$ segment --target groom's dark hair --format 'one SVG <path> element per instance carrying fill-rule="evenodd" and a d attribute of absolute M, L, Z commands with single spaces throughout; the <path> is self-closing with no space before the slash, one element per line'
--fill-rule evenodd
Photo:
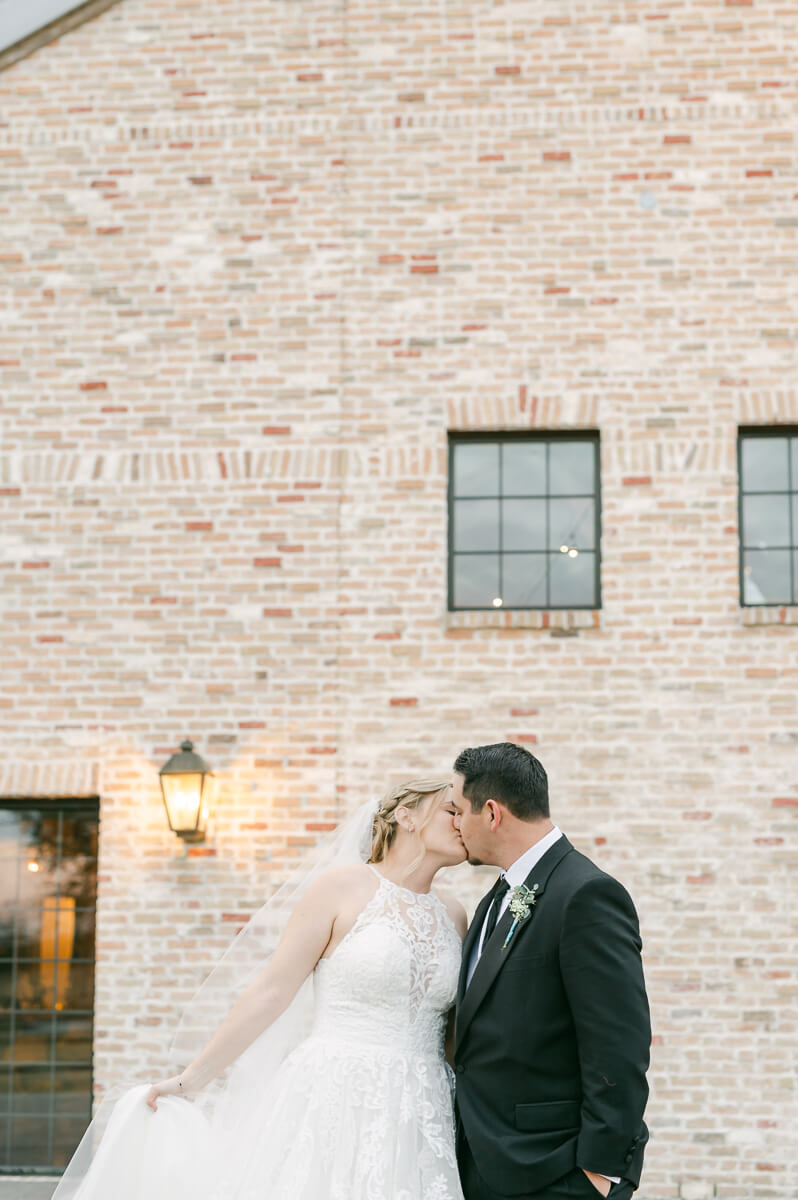
<path fill-rule="evenodd" d="M 513 815 L 522 820 L 530 821 L 550 816 L 547 775 L 541 763 L 525 748 L 509 742 L 504 742 L 462 750 L 454 764 L 454 771 L 464 776 L 463 795 L 469 801 L 472 811 L 480 812 L 489 798 L 502 803 Z"/>

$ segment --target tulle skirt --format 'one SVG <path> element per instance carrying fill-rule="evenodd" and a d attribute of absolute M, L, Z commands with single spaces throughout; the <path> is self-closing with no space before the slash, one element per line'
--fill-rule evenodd
<path fill-rule="evenodd" d="M 292 1051 L 262 1093 L 242 1111 L 229 1108 L 209 1120 L 198 1106 L 174 1097 L 160 1099 L 156 1115 L 144 1103 L 147 1087 L 133 1088 L 117 1103 L 92 1166 L 74 1200 L 462 1200 L 455 1157 L 452 1090 L 449 1070 L 441 1059 L 311 1036 Z"/>

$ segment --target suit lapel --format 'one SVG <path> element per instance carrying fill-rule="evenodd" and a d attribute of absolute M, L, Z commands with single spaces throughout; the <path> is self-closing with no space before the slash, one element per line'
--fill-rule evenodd
<path fill-rule="evenodd" d="M 488 908 L 492 902 L 502 876 L 498 876 L 489 892 L 483 897 L 477 908 L 464 940 L 458 986 L 457 1005 L 461 1006 L 466 989 L 469 965 L 475 943 L 478 941 Z"/>
<path fill-rule="evenodd" d="M 537 904 L 541 902 L 549 877 L 562 860 L 573 848 L 564 835 L 546 853 L 530 872 L 525 881 L 526 886 L 531 888 L 537 883 L 537 901 L 528 918 L 519 924 L 507 948 L 503 949 L 504 943 L 513 921 L 513 916 L 509 909 L 503 914 L 486 944 L 474 971 L 470 984 L 465 989 L 463 981 L 466 976 L 468 960 L 464 951 L 464 959 L 456 1020 L 456 1047 L 460 1044 L 465 1031 L 498 974 L 520 941 L 528 926 L 532 925 L 535 919 Z M 482 914 L 478 927 L 480 930 L 486 909 L 484 900 L 475 916 L 472 928 L 477 924 L 477 917 Z M 493 889 L 485 899 L 489 903 L 493 895 Z M 467 941 L 473 946 L 470 929 Z"/>

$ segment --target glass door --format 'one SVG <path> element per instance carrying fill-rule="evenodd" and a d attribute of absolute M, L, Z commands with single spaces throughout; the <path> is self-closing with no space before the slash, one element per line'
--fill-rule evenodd
<path fill-rule="evenodd" d="M 51 1171 L 65 1166 L 84 1132 L 91 1116 L 96 877 L 99 802 L 93 800 L 0 800 L 0 1172 Z"/>

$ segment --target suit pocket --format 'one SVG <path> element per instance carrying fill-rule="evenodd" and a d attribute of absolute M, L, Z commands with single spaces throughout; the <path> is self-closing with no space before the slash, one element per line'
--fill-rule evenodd
<path fill-rule="evenodd" d="M 528 1132 L 556 1132 L 567 1133 L 578 1130 L 580 1125 L 580 1104 L 575 1101 L 558 1101 L 542 1103 L 516 1104 L 514 1109 L 515 1125 L 518 1130 Z"/>

